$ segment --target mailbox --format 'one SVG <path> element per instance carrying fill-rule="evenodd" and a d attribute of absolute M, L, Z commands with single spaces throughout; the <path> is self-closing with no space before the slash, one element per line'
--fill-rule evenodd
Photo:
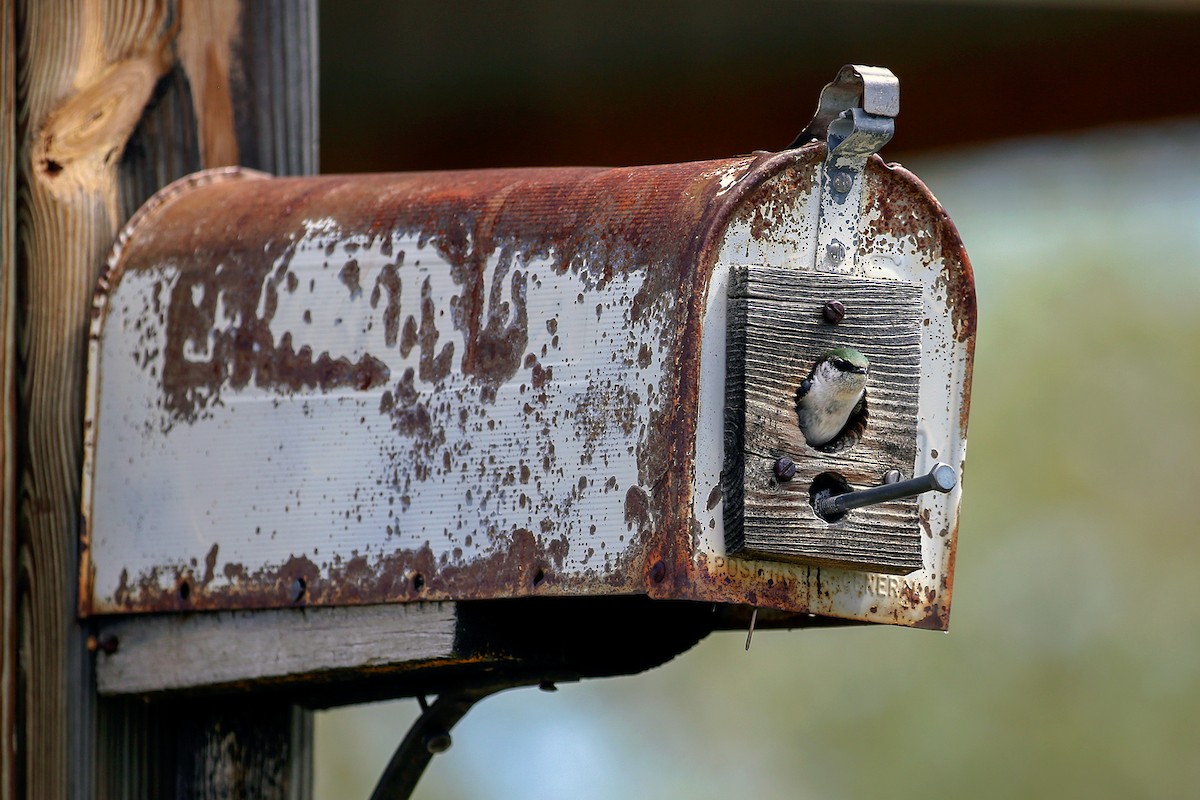
<path fill-rule="evenodd" d="M 944 629 L 948 626 L 976 320 L 972 271 L 952 221 L 915 175 L 876 156 L 898 110 L 889 73 L 849 67 L 827 89 L 814 124 L 793 148 L 704 162 L 622 168 L 563 168 L 282 178 L 229 167 L 189 176 L 153 196 L 120 236 L 95 298 L 88 382 L 81 615 L 384 604 L 536 596 L 636 595 L 769 610 L 777 622 L 818 617 Z M 866 358 L 864 391 L 831 441 L 807 442 L 799 411 L 820 359 L 850 349 Z"/>

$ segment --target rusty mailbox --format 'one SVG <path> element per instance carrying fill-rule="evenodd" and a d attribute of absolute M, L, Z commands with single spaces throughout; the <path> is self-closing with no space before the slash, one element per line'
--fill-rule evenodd
<path fill-rule="evenodd" d="M 81 608 L 83 615 L 382 604 L 527 596 L 644 595 L 808 615 L 942 629 L 948 625 L 976 319 L 972 272 L 954 225 L 916 176 L 874 154 L 890 135 L 898 104 L 890 72 L 847 67 L 826 90 L 814 124 L 791 149 L 705 162 L 623 168 L 566 168 L 280 178 L 233 168 L 194 174 L 158 192 L 121 233 L 96 296 L 88 387 Z M 801 399 L 823 354 L 849 347 L 869 358 L 865 393 L 833 440 L 809 445 L 798 419 Z"/>

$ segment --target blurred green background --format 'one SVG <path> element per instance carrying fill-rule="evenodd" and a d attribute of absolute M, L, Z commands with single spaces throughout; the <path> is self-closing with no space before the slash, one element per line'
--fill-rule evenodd
<path fill-rule="evenodd" d="M 1141 108 L 1116 89 L 1109 114 L 1077 126 L 1032 117 L 1011 131 L 1018 109 L 980 95 L 954 103 L 982 105 L 968 119 L 1004 118 L 1001 135 L 966 125 L 925 147 L 911 136 L 884 152 L 922 176 L 956 221 L 975 266 L 980 318 L 951 632 L 944 634 L 881 627 L 760 633 L 746 654 L 741 633 L 715 634 L 673 662 L 643 675 L 564 685 L 554 694 L 518 689 L 484 701 L 454 730 L 454 748 L 433 760 L 417 798 L 808 797 L 1200 797 L 1200 529 L 1194 504 L 1200 488 L 1200 118 L 1180 86 L 1179 106 Z M 738 19 L 771 35 L 757 40 L 753 59 L 734 58 L 745 37 L 716 4 L 701 2 L 689 14 L 693 33 L 709 11 L 718 17 L 711 49 L 728 40 L 718 66 L 728 79 L 707 90 L 705 59 L 664 60 L 651 39 L 613 31 L 629 8 L 601 17 L 605 31 L 589 33 L 598 11 L 555 12 L 582 51 L 598 58 L 596 91 L 620 112 L 625 73 L 644 77 L 635 97 L 680 83 L 707 103 L 684 123 L 720 126 L 714 110 L 767 62 L 802 62 L 788 106 L 668 145 L 629 111 L 623 142 L 607 149 L 570 131 L 588 121 L 547 123 L 565 143 L 538 149 L 537 114 L 525 118 L 527 140 L 496 110 L 552 102 L 559 82 L 584 81 L 586 57 L 563 45 L 559 29 L 478 28 L 460 49 L 438 49 L 442 17 L 420 17 L 429 28 L 407 28 L 404 15 L 382 34 L 400 88 L 379 88 L 396 127 L 429 133 L 474 102 L 481 118 L 455 120 L 476 132 L 476 143 L 419 153 L 374 148 L 379 131 L 368 131 L 354 148 L 356 122 L 339 115 L 361 71 L 381 70 L 363 44 L 349 57 L 342 36 L 366 2 L 349 11 L 322 10 L 324 168 L 429 168 L 514 163 L 523 140 L 529 147 L 526 163 L 621 163 L 713 157 L 783 144 L 804 124 L 820 87 L 846 60 L 885 63 L 902 77 L 903 98 L 938 88 L 914 85 L 898 61 L 839 51 L 822 36 L 821 65 L 806 65 L 803 42 L 784 35 L 809 14 L 776 4 L 742 6 Z M 317 715 L 317 798 L 366 797 L 417 711 L 415 702 L 402 700 Z M 971 34 L 1010 58 L 1038 60 L 1040 51 L 1018 35 L 1037 9 L 973 4 L 967 13 L 929 4 L 853 4 L 875 26 L 884 12 L 967 39 L 954 45 L 960 82 L 1000 61 L 972 62 Z M 1065 6 L 1046 10 L 1063 33 L 1115 14 L 1112 31 L 1159 26 L 1166 38 L 1197 29 L 1195 16 Z M 549 36 L 566 72 L 533 81 L 528 52 Z M 1052 87 L 1065 115 L 1088 88 L 1083 70 Z M 1143 70 L 1108 40 L 1092 40 L 1096 62 L 1124 58 L 1127 71 Z M 939 124 L 904 105 L 897 127 L 934 130 Z M 426 43 L 416 55 L 453 64 L 423 65 L 403 44 L 414 36 Z M 888 44 L 896 58 L 941 59 Z M 852 42 L 857 16 L 835 24 Z M 489 150 L 488 119 L 502 129 Z M 783 14 L 780 24 L 767 25 L 766 10 Z M 935 74 L 914 60 L 913 74 Z"/>

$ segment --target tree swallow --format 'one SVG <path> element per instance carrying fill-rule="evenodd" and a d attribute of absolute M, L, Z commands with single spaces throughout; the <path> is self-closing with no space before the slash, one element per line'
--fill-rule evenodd
<path fill-rule="evenodd" d="M 829 351 L 817 361 L 810 375 L 801 382 L 796 398 L 796 408 L 800 429 L 809 445 L 818 448 L 828 444 L 845 428 L 849 419 L 865 403 L 865 389 L 869 368 L 868 359 L 856 349 L 843 347 Z"/>

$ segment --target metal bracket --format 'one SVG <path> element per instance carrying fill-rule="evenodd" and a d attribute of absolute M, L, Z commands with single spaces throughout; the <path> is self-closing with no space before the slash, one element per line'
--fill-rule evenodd
<path fill-rule="evenodd" d="M 857 228 L 862 202 L 862 175 L 867 159 L 882 148 L 894 134 L 894 118 L 899 112 L 899 81 L 889 69 L 860 65 L 845 65 L 834 80 L 823 88 L 814 118 L 791 146 L 796 147 L 816 141 L 826 141 L 827 154 L 822 172 L 820 205 L 815 266 L 818 270 L 847 273 L 853 269 L 857 246 Z"/>

